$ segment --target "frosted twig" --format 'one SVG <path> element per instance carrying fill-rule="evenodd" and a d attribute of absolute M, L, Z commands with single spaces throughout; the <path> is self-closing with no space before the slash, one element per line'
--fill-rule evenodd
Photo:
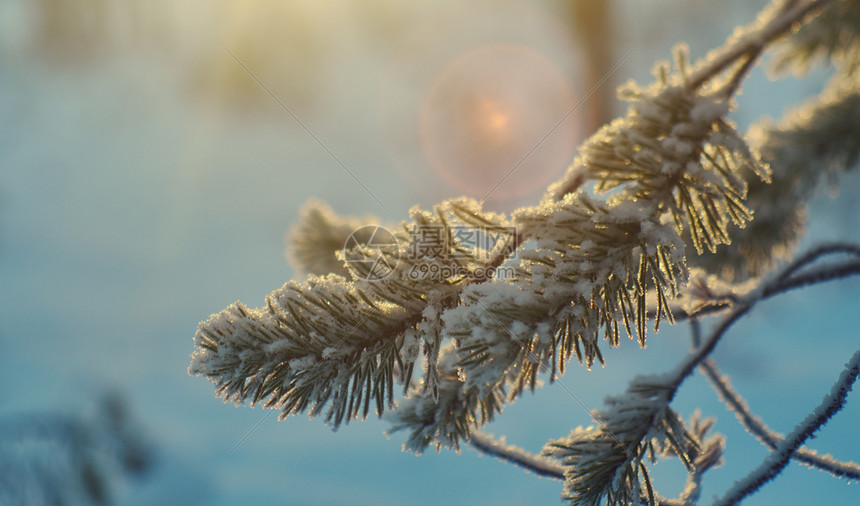
<path fill-rule="evenodd" d="M 842 253 L 852 255 L 860 258 L 860 246 L 849 243 L 829 243 L 820 245 L 801 256 L 796 259 L 788 268 L 784 269 L 778 278 L 780 280 L 785 280 L 791 275 L 825 255 Z"/>
<path fill-rule="evenodd" d="M 733 388 L 727 376 L 721 375 L 715 364 L 710 360 L 706 360 L 699 366 L 701 371 L 720 395 L 729 408 L 733 411 L 744 426 L 764 444 L 774 450 L 785 441 L 781 435 L 772 430 L 759 418 L 752 413 L 744 400 Z M 793 458 L 837 476 L 856 480 L 860 480 L 860 465 L 853 462 L 843 462 L 826 455 L 819 455 L 816 451 L 801 447 L 795 451 Z"/>
<path fill-rule="evenodd" d="M 716 505 L 735 504 L 758 489 L 779 474 L 789 461 L 794 453 L 807 438 L 811 436 L 835 414 L 842 409 L 845 403 L 846 397 L 860 373 L 860 350 L 858 350 L 846 365 L 839 378 L 821 404 L 812 411 L 776 448 L 757 468 L 727 491 L 724 496 L 716 501 Z"/>
<path fill-rule="evenodd" d="M 807 265 L 813 260 L 819 258 L 825 254 L 838 252 L 813 250 L 787 266 L 777 275 L 773 281 L 766 283 L 748 297 L 740 299 L 731 312 L 727 314 L 714 330 L 702 346 L 697 349 L 680 365 L 675 378 L 675 389 L 679 386 L 684 379 L 691 374 L 696 367 L 708 357 L 724 334 L 735 322 L 751 310 L 756 303 L 785 292 L 801 287 L 860 274 L 860 260 L 846 262 L 814 269 L 798 274 L 786 276 L 785 273 L 797 272 L 798 265 Z M 841 245 L 847 247 L 851 245 Z"/>
<path fill-rule="evenodd" d="M 685 488 L 677 499 L 673 499 L 659 498 L 657 502 L 661 506 L 687 506 L 696 504 L 700 497 L 701 493 L 701 473 L 689 473 L 687 479 Z"/>
<path fill-rule="evenodd" d="M 471 435 L 470 442 L 474 448 L 480 452 L 490 455 L 523 468 L 538 475 L 559 480 L 564 480 L 563 467 L 549 459 L 530 453 L 525 450 L 513 445 L 506 444 L 503 436 L 499 441 L 490 436 L 474 430 Z"/>
<path fill-rule="evenodd" d="M 763 49 L 762 46 L 756 46 L 750 52 L 740 67 L 735 73 L 730 81 L 725 85 L 723 87 L 719 93 L 724 97 L 729 98 L 735 95 L 742 81 L 749 71 L 755 64 L 761 54 Z"/>
<path fill-rule="evenodd" d="M 771 42 L 788 32 L 794 23 L 800 21 L 810 13 L 826 4 L 832 0 L 815 0 L 799 5 L 793 5 L 779 13 L 762 26 L 747 33 L 728 46 L 719 54 L 711 59 L 709 64 L 697 70 L 691 75 L 687 85 L 689 89 L 696 89 L 710 79 L 724 70 L 742 57 L 754 54 Z"/>
<path fill-rule="evenodd" d="M 810 271 L 781 280 L 764 288 L 760 301 L 772 296 L 814 284 L 839 279 L 860 273 L 860 260 L 855 260 L 834 265 L 821 267 Z"/>
<path fill-rule="evenodd" d="M 810 284 L 855 274 L 858 267 L 858 261 L 849 261 L 808 271 L 802 275 L 795 275 L 798 271 L 828 255 L 844 254 L 853 256 L 860 260 L 860 245 L 849 243 L 826 243 L 818 246 L 798 257 L 782 270 L 774 279 L 776 280 L 772 287 L 766 289 L 762 292 L 768 297 Z M 734 306 L 741 299 L 731 294 L 721 295 L 711 301 L 707 301 L 707 305 L 690 312 L 680 307 L 672 307 L 672 313 L 676 321 L 690 320 L 695 317 L 699 317 L 722 311 Z M 653 318 L 657 312 L 655 308 L 647 313 L 649 318 Z"/>
<path fill-rule="evenodd" d="M 853 246 L 842 244 L 839 248 L 829 247 L 818 248 L 792 262 L 773 278 L 765 281 L 749 295 L 732 299 L 734 304 L 730 312 L 726 314 L 702 345 L 698 346 L 699 341 L 698 328 L 694 325 L 694 337 L 697 347 L 676 369 L 665 375 L 656 376 L 647 382 L 653 386 L 659 384 L 660 402 L 667 407 L 683 382 L 710 354 L 731 325 L 751 310 L 758 302 L 795 288 L 860 273 L 860 260 L 815 268 L 798 273 L 798 269 L 828 254 L 844 253 L 844 249 L 853 251 Z M 585 437 L 580 434 L 572 434 L 569 439 L 550 442 L 551 448 L 543 452 L 563 458 L 567 469 L 575 469 L 578 462 L 577 444 L 581 444 Z M 697 482 L 699 476 L 689 476 L 687 491 L 677 500 L 659 499 L 666 504 L 688 504 L 695 501 L 699 490 Z M 578 488 L 569 494 L 571 498 L 590 496 L 589 486 L 583 482 L 588 478 L 582 471 L 572 479 Z M 646 426 L 641 436 L 637 435 L 633 439 L 638 442 L 650 430 L 655 430 L 655 417 L 651 417 L 650 421 L 642 421 Z M 644 380 L 640 379 L 631 383 L 627 391 L 640 392 L 644 386 L 635 384 Z M 620 418 L 629 417 L 630 406 L 625 404 L 627 413 Z M 566 486 L 571 487 L 571 479 L 568 475 Z M 616 405 L 622 402 L 616 398 Z M 625 420 L 626 425 L 633 423 Z M 643 409 L 655 409 L 651 406 Z M 694 471 L 690 474 L 702 474 Z M 613 426 L 607 422 L 606 426 Z M 610 435 L 614 435 L 614 428 Z"/>
<path fill-rule="evenodd" d="M 860 274 L 860 261 L 850 262 L 819 268 L 796 275 L 798 269 L 825 255 L 833 253 L 843 253 L 847 250 L 854 252 L 855 246 L 841 244 L 839 248 L 827 247 L 817 248 L 802 256 L 787 266 L 771 281 L 765 283 L 748 297 L 739 299 L 731 312 L 727 314 L 701 346 L 698 326 L 696 322 L 693 323 L 693 340 L 697 347 L 679 366 L 671 379 L 666 384 L 670 386 L 667 395 L 667 403 L 671 401 L 683 381 L 699 366 L 706 360 L 726 331 L 739 319 L 752 309 L 758 302 L 798 287 L 841 278 L 854 274 Z M 813 432 L 833 414 L 831 413 L 812 429 Z M 778 442 L 778 448 L 782 448 L 792 437 Z M 791 451 L 786 458 L 789 459 L 801 442 L 791 449 Z M 860 352 L 851 360 L 860 362 Z M 695 492 L 695 482 L 693 485 L 691 492 Z M 783 464 L 774 475 L 782 469 Z M 836 389 L 831 392 L 832 398 Z M 836 411 L 842 407 L 840 403 Z M 672 500 L 666 503 L 673 504 Z M 683 496 L 679 501 L 684 500 Z"/>
<path fill-rule="evenodd" d="M 803 21 L 809 14 L 830 2 L 832 0 L 815 0 L 801 4 L 796 1 L 783 2 L 781 9 L 775 9 L 776 13 L 766 22 L 757 21 L 745 29 L 744 35 L 732 37 L 721 47 L 713 52 L 714 56 L 708 55 L 703 64 L 690 75 L 686 83 L 687 90 L 696 90 L 732 65 L 743 59 L 743 62 L 732 77 L 717 93 L 724 98 L 731 98 L 737 91 L 743 79 L 756 62 L 768 45 L 791 30 L 795 23 Z M 552 198 L 557 200 L 580 187 L 583 181 L 582 174 L 569 173 L 558 183 L 554 184 Z"/>

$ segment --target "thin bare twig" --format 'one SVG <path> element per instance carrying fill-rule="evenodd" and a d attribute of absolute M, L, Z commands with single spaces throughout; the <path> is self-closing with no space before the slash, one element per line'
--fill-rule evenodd
<path fill-rule="evenodd" d="M 803 275 L 790 278 L 794 274 L 825 256 L 841 254 L 852 255 L 860 260 L 860 245 L 839 242 L 822 244 L 812 249 L 796 259 L 776 276 L 776 280 L 783 283 L 780 287 L 780 291 L 786 291 L 803 286 L 812 282 L 826 281 L 821 276 L 839 276 L 852 274 L 856 266 L 856 262 L 849 262 L 838 264 L 839 268 L 824 268 L 820 270 L 810 271 Z M 673 307 L 671 311 L 676 321 L 690 320 L 726 310 L 741 302 L 741 298 L 732 294 L 720 294 L 712 300 L 708 300 L 701 306 L 692 311 L 688 311 L 680 307 Z M 657 312 L 655 308 L 648 312 L 649 318 L 654 318 Z"/>
<path fill-rule="evenodd" d="M 857 350 L 847 364 L 839 378 L 823 401 L 783 440 L 771 454 L 767 456 L 759 466 L 743 479 L 739 481 L 713 504 L 718 505 L 736 504 L 745 497 L 753 493 L 780 473 L 788 463 L 794 453 L 802 444 L 805 440 L 811 436 L 844 406 L 847 395 L 860 373 L 860 350 Z"/>
<path fill-rule="evenodd" d="M 774 450 L 785 441 L 782 436 L 769 428 L 763 421 L 752 413 L 744 400 L 733 388 L 727 376 L 722 375 L 712 360 L 706 360 L 700 366 L 700 370 L 718 392 L 723 401 L 733 411 L 744 426 L 764 444 Z M 820 455 L 815 451 L 801 446 L 794 453 L 792 457 L 811 466 L 831 473 L 836 476 L 857 480 L 860 480 L 860 465 L 853 462 L 843 462 L 826 455 Z"/>
<path fill-rule="evenodd" d="M 839 279 L 860 273 L 860 260 L 855 260 L 841 263 L 830 266 L 825 266 L 797 275 L 785 279 L 765 288 L 761 297 L 762 300 L 772 296 L 814 284 Z"/>
<path fill-rule="evenodd" d="M 860 246 L 849 243 L 827 243 L 819 246 L 811 250 L 795 260 L 790 267 L 784 270 L 778 279 L 783 280 L 801 269 L 814 262 L 825 255 L 842 253 L 852 255 L 860 258 Z"/>
<path fill-rule="evenodd" d="M 815 0 L 800 5 L 796 2 L 788 8 L 781 11 L 759 28 L 751 31 L 737 39 L 733 44 L 729 45 L 706 66 L 700 68 L 693 73 L 687 83 L 688 89 L 696 89 L 743 57 L 751 55 L 762 50 L 765 46 L 789 31 L 794 23 L 802 21 L 809 14 L 833 0 Z"/>
<path fill-rule="evenodd" d="M 506 444 L 504 438 L 497 440 L 490 436 L 474 430 L 471 435 L 470 442 L 474 448 L 480 452 L 496 457 L 504 461 L 514 464 L 538 475 L 558 480 L 564 480 L 564 472 L 562 466 L 547 458 L 532 454 L 518 447 Z"/>
<path fill-rule="evenodd" d="M 808 253 L 786 267 L 773 281 L 767 283 L 747 297 L 741 299 L 716 327 L 702 345 L 683 361 L 677 370 L 674 382 L 675 390 L 711 353 L 726 331 L 739 319 L 746 314 L 759 302 L 779 294 L 795 289 L 815 284 L 860 274 L 860 260 L 851 261 L 829 266 L 825 266 L 809 270 L 801 274 L 785 277 L 784 272 L 797 271 L 797 263 L 809 264 Z M 819 252 L 816 258 L 823 256 L 825 252 Z"/>
<path fill-rule="evenodd" d="M 763 50 L 763 46 L 755 46 L 750 52 L 743 63 L 735 73 L 731 80 L 720 90 L 719 95 L 727 99 L 735 95 L 740 85 L 744 78 L 757 61 Z"/>

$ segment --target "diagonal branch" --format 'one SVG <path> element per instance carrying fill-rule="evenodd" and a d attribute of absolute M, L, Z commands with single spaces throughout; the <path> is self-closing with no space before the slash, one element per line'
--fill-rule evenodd
<path fill-rule="evenodd" d="M 798 263 L 809 264 L 809 255 L 806 255 L 789 265 L 771 281 L 766 283 L 749 296 L 739 300 L 731 312 L 726 315 L 700 347 L 681 363 L 675 375 L 674 382 L 675 389 L 710 355 L 726 331 L 738 320 L 745 315 L 759 302 L 794 289 L 860 274 L 860 259 L 808 270 L 800 274 L 785 276 L 786 272 L 796 272 Z M 825 253 L 819 253 L 819 257 Z"/>
<path fill-rule="evenodd" d="M 532 454 L 523 449 L 506 443 L 503 436 L 499 441 L 490 436 L 477 431 L 472 431 L 470 442 L 477 451 L 495 457 L 523 468 L 540 476 L 560 480 L 564 479 L 563 467 L 547 458 Z"/>
<path fill-rule="evenodd" d="M 712 360 L 706 360 L 700 366 L 700 370 L 720 395 L 728 407 L 733 411 L 744 426 L 764 444 L 774 450 L 785 441 L 782 436 L 769 428 L 763 421 L 752 413 L 743 398 L 734 390 L 727 376 L 722 375 Z M 816 451 L 801 447 L 794 452 L 792 457 L 811 466 L 831 473 L 836 476 L 857 480 L 860 480 L 860 465 L 853 462 L 843 462 L 826 455 L 819 455 Z"/>
<path fill-rule="evenodd" d="M 794 2 L 778 13 L 768 22 L 759 28 L 748 32 L 710 61 L 708 65 L 697 70 L 691 75 L 687 85 L 690 89 L 695 89 L 745 56 L 749 59 L 760 52 L 762 48 L 791 30 L 794 24 L 804 19 L 807 15 L 829 3 L 832 0 L 816 0 L 797 5 L 800 2 Z"/>
<path fill-rule="evenodd" d="M 629 393 L 644 392 L 649 388 L 660 395 L 653 398 L 666 410 L 683 382 L 701 363 L 705 361 L 729 328 L 738 320 L 752 309 L 758 302 L 798 287 L 846 277 L 855 274 L 860 274 L 860 259 L 811 269 L 798 273 L 798 269 L 829 253 L 844 252 L 821 250 L 817 253 L 805 255 L 787 266 L 771 280 L 764 282 L 748 296 L 737 299 L 736 305 L 717 325 L 708 338 L 691 353 L 675 370 L 662 375 L 634 379 L 628 388 Z M 643 422 L 647 425 L 646 431 L 658 431 L 658 417 L 651 415 L 649 411 L 655 409 L 654 402 L 646 403 L 647 407 L 636 405 L 633 401 L 636 397 L 631 395 L 629 400 L 617 398 L 613 410 L 606 412 L 618 419 L 616 425 L 625 426 Z M 568 474 L 580 464 L 584 443 L 594 444 L 594 438 L 584 433 L 573 433 L 565 440 L 551 441 L 545 453 L 564 460 Z M 576 470 L 573 481 L 566 476 L 566 488 L 576 487 L 568 497 L 574 499 L 587 498 L 600 499 L 601 495 L 596 494 L 587 472 Z M 804 435 L 804 439 L 829 419 L 844 404 L 844 394 L 841 403 L 834 404 L 835 408 L 827 408 L 826 415 Z M 802 441 L 793 447 L 786 446 L 794 434 L 778 444 L 778 449 L 789 448 L 788 460 Z M 640 417 L 651 419 L 631 421 L 629 413 L 633 407 L 649 416 Z M 699 340 L 697 328 L 694 324 L 694 341 L 698 346 Z M 699 491 L 693 481 L 691 489 L 691 496 Z M 615 487 L 612 491 L 618 493 L 626 492 Z M 774 471 L 774 475 L 781 471 L 784 464 Z M 637 435 L 636 442 L 642 442 L 642 436 Z M 626 490 L 631 495 L 635 490 Z M 860 351 L 856 359 L 860 362 Z M 624 407 L 618 410 L 618 404 Z"/>
<path fill-rule="evenodd" d="M 817 407 L 794 429 L 756 469 L 726 492 L 724 496 L 716 501 L 714 505 L 725 505 L 736 504 L 747 496 L 753 493 L 781 472 L 804 441 L 811 436 L 844 406 L 847 395 L 860 373 L 860 350 L 858 350 L 847 364 L 839 378 L 821 404 Z"/>

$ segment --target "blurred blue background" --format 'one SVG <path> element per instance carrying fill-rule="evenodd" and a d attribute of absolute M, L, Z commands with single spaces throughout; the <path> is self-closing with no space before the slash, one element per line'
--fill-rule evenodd
<path fill-rule="evenodd" d="M 33 411 L 82 412 L 106 388 L 121 392 L 156 451 L 156 465 L 144 478 L 115 485 L 117 504 L 557 504 L 562 485 L 468 450 L 415 456 L 400 451 L 403 435 L 383 436 L 386 424 L 374 418 L 332 432 L 318 420 L 266 418 L 231 454 L 230 450 L 264 418 L 266 411 L 222 404 L 209 382 L 186 374 L 196 323 L 238 299 L 253 307 L 294 275 L 285 260 L 283 236 L 305 201 L 316 196 L 343 214 L 374 214 L 389 222 L 407 218 L 407 209 L 464 193 L 481 197 L 632 48 L 609 81 L 592 94 L 489 199 L 490 207 L 506 211 L 537 200 L 544 186 L 562 173 L 579 142 L 601 122 L 624 111 L 613 99 L 613 86 L 630 78 L 645 83 L 654 60 L 667 58 L 674 42 L 689 41 L 694 58 L 722 43 L 735 25 L 749 22 L 765 2 L 613 1 L 598 7 L 552 0 L 484 2 L 371 0 L 174 2 L 163 0 L 0 0 L 0 375 L 0 417 Z M 860 342 L 851 313 L 857 311 L 858 280 L 847 280 L 794 293 L 766 303 L 732 330 L 714 356 L 757 413 L 776 430 L 786 433 L 820 400 Z M 683 357 L 690 345 L 686 326 L 651 335 L 647 352 L 631 341 L 606 352 L 607 368 L 589 371 L 574 365 L 562 381 L 588 409 L 600 408 L 604 395 L 621 392 L 633 373 L 664 371 Z M 591 420 L 583 407 L 558 385 L 524 396 L 486 430 L 531 451 Z M 684 385 L 674 405 L 686 417 L 697 408 L 719 419 L 715 429 L 727 436 L 726 464 L 706 475 L 704 499 L 720 493 L 760 462 L 767 451 L 741 428 L 698 375 Z M 860 178 L 845 177 L 813 200 L 805 246 L 821 240 L 860 239 Z M 860 500 L 860 489 L 793 463 L 781 477 L 748 500 L 749 504 L 851 503 Z M 745 86 L 735 118 L 743 129 L 763 114 L 779 118 L 786 108 L 819 91 L 826 75 L 771 83 L 758 68 Z M 857 394 L 809 446 L 847 461 L 860 459 Z M 676 496 L 685 479 L 679 462 L 658 463 L 654 475 L 660 493 Z M 304 125 L 299 124 L 228 54 L 229 49 Z M 338 160 L 368 189 L 361 188 Z"/>

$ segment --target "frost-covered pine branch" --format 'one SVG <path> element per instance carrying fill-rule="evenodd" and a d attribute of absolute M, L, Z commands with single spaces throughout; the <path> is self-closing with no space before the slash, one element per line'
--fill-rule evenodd
<path fill-rule="evenodd" d="M 820 267 L 816 255 L 803 257 L 773 278 L 764 274 L 790 250 L 802 226 L 803 206 L 824 174 L 836 175 L 857 166 L 860 101 L 849 68 L 854 49 L 834 48 L 827 30 L 860 31 L 841 20 L 860 8 L 856 0 L 775 1 L 757 19 L 703 59 L 692 63 L 683 44 L 675 48 L 673 65 L 658 62 L 651 85 L 625 84 L 618 96 L 630 104 L 625 115 L 604 126 L 583 144 L 566 175 L 550 187 L 540 203 L 507 213 L 488 212 L 474 199 L 445 200 L 427 211 L 414 207 L 380 247 L 380 231 L 372 219 L 342 218 L 320 203 L 311 203 L 289 235 L 288 255 L 308 277 L 303 281 L 290 281 L 268 295 L 259 309 L 237 302 L 199 324 L 189 372 L 209 378 L 223 400 L 281 410 L 281 417 L 302 412 L 321 416 L 334 428 L 374 412 L 408 433 L 404 448 L 421 454 L 427 447 L 459 449 L 463 442 L 541 473 L 565 478 L 565 497 L 575 504 L 690 503 L 698 500 L 703 472 L 720 462 L 724 440 L 708 433 L 713 423 L 696 415 L 685 421 L 670 405 L 679 386 L 706 360 L 729 327 L 763 299 L 797 288 L 860 273 L 858 259 Z M 723 315 L 710 337 L 672 372 L 633 379 L 625 394 L 607 397 L 607 408 L 594 412 L 595 425 L 546 444 L 543 457 L 531 456 L 485 438 L 477 432 L 523 392 L 561 377 L 573 356 L 586 367 L 605 362 L 601 345 L 620 346 L 622 334 L 645 346 L 649 326 L 714 313 Z M 762 123 L 746 136 L 728 119 L 742 82 L 761 55 L 776 44 L 786 54 L 809 54 L 797 60 L 803 65 L 822 55 L 843 68 L 825 93 L 778 125 Z M 648 474 L 648 464 L 661 457 L 680 458 L 688 472 L 688 488 L 676 501 L 659 497 Z M 496 241 L 476 247 L 464 238 L 477 234 L 496 236 Z M 860 47 L 860 37 L 840 35 L 840 39 Z M 735 283 L 749 278 L 750 291 Z M 558 460 L 561 469 L 545 462 L 546 457 Z"/>
<path fill-rule="evenodd" d="M 524 240 L 535 240 L 536 247 L 519 250 L 514 279 L 468 286 L 460 296 L 460 304 L 443 312 L 443 335 L 454 338 L 459 356 L 457 382 L 463 398 L 475 394 L 497 398 L 505 385 L 513 398 L 526 388 L 534 388 L 538 374 L 548 370 L 551 382 L 573 354 L 589 367 L 596 359 L 603 362 L 598 340 L 601 334 L 613 347 L 619 345 L 621 329 L 644 345 L 648 316 L 646 296 L 652 293 L 657 308 L 655 329 L 663 317 L 672 318 L 668 300 L 686 280 L 683 234 L 687 234 L 698 249 L 712 249 L 728 240 L 728 223 L 745 224 L 751 217 L 742 201 L 746 186 L 737 173 L 753 170 L 765 178 L 767 172 L 725 116 L 731 108 L 724 98 L 698 94 L 684 87 L 686 54 L 678 54 L 677 74 L 659 66 L 657 82 L 649 88 L 625 87 L 624 96 L 633 103 L 626 117 L 609 124 L 584 145 L 568 176 L 551 189 L 543 204 L 515 212 L 512 218 Z M 418 452 L 432 439 L 442 446 L 457 447 L 459 437 L 468 436 L 469 425 L 450 430 L 427 407 L 436 400 L 420 391 L 400 404 L 408 422 L 426 437 L 411 439 L 407 446 Z M 610 192 L 608 199 L 598 200 L 580 190 L 560 196 L 558 188 L 584 176 L 599 180 L 598 191 Z M 472 420 L 491 420 L 483 412 Z"/>
<path fill-rule="evenodd" d="M 625 395 L 606 398 L 606 409 L 593 413 L 598 426 L 586 428 L 578 427 L 566 438 L 549 441 L 542 453 L 561 461 L 565 468 L 565 497 L 575 504 L 626 504 L 643 501 L 653 505 L 657 502 L 645 465 L 647 454 L 653 462 L 656 454 L 663 453 L 668 449 L 684 463 L 690 476 L 691 493 L 703 473 L 720 460 L 723 442 L 719 435 L 704 441 L 704 431 L 689 431 L 679 416 L 669 406 L 678 389 L 697 367 L 702 365 L 732 325 L 761 301 L 801 286 L 838 279 L 850 275 L 860 275 L 860 247 L 846 245 L 822 247 L 802 256 L 738 301 L 734 309 L 725 314 L 706 339 L 673 370 L 661 375 L 642 376 L 632 379 Z M 809 264 L 829 253 L 843 254 L 852 253 L 853 259 L 847 262 L 810 269 Z"/>
<path fill-rule="evenodd" d="M 762 122 L 756 126 L 751 136 L 763 159 L 773 168 L 770 182 L 766 183 L 750 178 L 748 203 L 757 218 L 745 228 L 732 231 L 733 247 L 724 247 L 716 254 L 707 254 L 696 258 L 695 263 L 730 280 L 741 280 L 764 273 L 778 260 L 786 257 L 800 236 L 806 220 L 806 203 L 823 182 L 835 182 L 842 173 L 856 169 L 860 163 L 860 136 L 856 135 L 860 128 L 860 85 L 856 79 L 836 77 L 824 93 L 787 115 L 780 123 Z"/>
<path fill-rule="evenodd" d="M 565 438 L 549 441 L 542 452 L 546 455 L 559 460 L 565 468 L 565 487 L 563 497 L 575 504 L 602 504 L 621 505 L 644 501 L 653 505 L 658 501 L 645 462 L 654 461 L 661 455 L 671 455 L 680 459 L 691 476 L 699 476 L 720 461 L 724 439 L 720 436 L 704 437 L 712 425 L 712 420 L 702 425 L 696 417 L 689 426 L 669 406 L 674 390 L 672 374 L 659 376 L 641 376 L 632 380 L 625 395 L 606 398 L 607 409 L 593 413 L 598 425 L 586 428 L 578 427 Z M 694 479 L 689 495 L 693 495 L 696 487 Z"/>
<path fill-rule="evenodd" d="M 483 212 L 477 203 L 461 199 L 440 204 L 432 213 L 413 209 L 413 221 L 402 228 L 440 226 L 448 234 L 453 224 L 468 227 L 517 227 L 517 235 L 498 252 L 489 252 L 490 265 L 449 241 L 448 250 L 414 259 L 407 254 L 420 244 L 403 234 L 404 245 L 388 254 L 396 269 L 383 279 L 348 279 L 335 275 L 311 277 L 303 284 L 291 282 L 268 296 L 265 307 L 254 311 L 238 303 L 200 325 L 191 373 L 205 373 L 217 382 L 225 399 L 255 403 L 263 399 L 287 413 L 309 409 L 315 415 L 331 402 L 325 417 L 335 425 L 366 412 L 372 399 L 379 414 L 392 400 L 394 373 L 407 388 L 415 357 L 402 355 L 414 338 L 423 343 L 427 364 L 424 384 L 419 394 L 438 400 L 437 365 L 442 340 L 453 337 L 457 343 L 456 377 L 465 376 L 463 397 L 478 396 L 471 404 L 484 406 L 487 421 L 501 406 L 495 399 L 507 382 L 515 394 L 533 383 L 544 366 L 563 363 L 575 352 L 588 365 L 600 356 L 596 335 L 603 329 L 612 346 L 619 343 L 619 322 L 644 345 L 647 290 L 654 289 L 659 307 L 668 312 L 667 296 L 675 293 L 684 274 L 681 230 L 688 230 L 698 247 L 712 247 L 728 239 L 725 230 L 731 220 L 741 225 L 751 216 L 740 201 L 745 183 L 732 174 L 757 162 L 725 118 L 729 104 L 685 91 L 666 79 L 648 90 L 630 91 L 635 103 L 624 125 L 600 133 L 582 152 L 585 165 L 604 171 L 606 163 L 622 163 L 626 151 L 641 153 L 623 180 L 607 181 L 606 186 L 630 185 L 603 202 L 580 191 L 518 212 L 511 217 Z M 477 272 L 503 260 L 514 244 L 533 239 L 538 247 L 521 250 L 514 280 L 491 280 Z M 456 273 L 454 277 L 415 279 L 409 275 L 419 263 Z M 449 431 L 451 438 L 436 441 L 453 447 L 470 429 Z M 497 344 L 505 348 L 489 356 L 485 351 Z M 618 156 L 602 152 L 615 146 L 620 150 Z M 673 224 L 661 219 L 672 215 Z M 461 254 L 452 262 L 453 250 Z"/>

